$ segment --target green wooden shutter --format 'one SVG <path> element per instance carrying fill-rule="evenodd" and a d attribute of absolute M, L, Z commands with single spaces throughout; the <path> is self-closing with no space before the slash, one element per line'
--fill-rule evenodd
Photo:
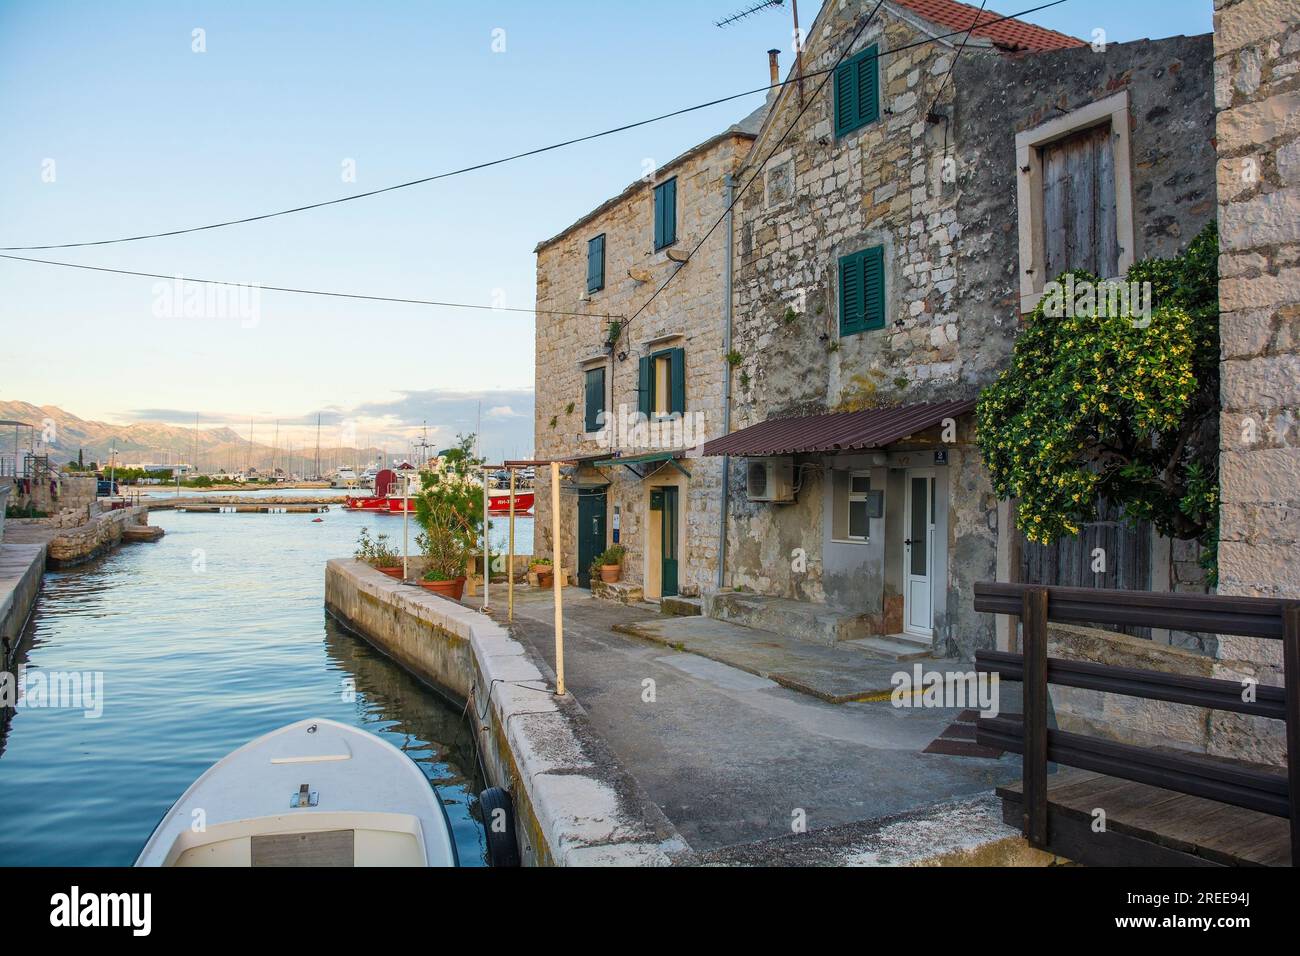
<path fill-rule="evenodd" d="M 653 388 L 654 384 L 653 369 L 653 358 L 648 356 L 639 359 L 638 392 L 638 411 L 649 419 L 653 409 Z"/>
<path fill-rule="evenodd" d="M 586 432 L 595 432 L 601 429 L 601 416 L 605 409 L 605 370 L 602 366 L 587 371 L 585 385 L 585 403 L 584 426 Z"/>
<path fill-rule="evenodd" d="M 836 70 L 834 85 L 835 103 L 834 107 L 836 136 L 840 136 L 856 128 L 855 121 L 857 114 L 857 96 L 856 69 L 853 60 L 841 64 Z"/>
<path fill-rule="evenodd" d="M 605 260 L 605 234 L 590 239 L 588 245 L 587 272 L 587 293 L 593 293 L 604 288 Z"/>
<path fill-rule="evenodd" d="M 877 120 L 879 116 L 878 75 L 877 47 L 872 45 L 860 55 L 856 64 L 856 88 L 857 126 L 864 126 Z"/>
<path fill-rule="evenodd" d="M 655 236 L 654 241 L 656 250 L 672 244 L 676 241 L 676 177 L 659 185 L 654 191 Z"/>
<path fill-rule="evenodd" d="M 670 369 L 670 387 L 671 397 L 670 412 L 684 414 L 685 410 L 684 348 L 675 348 L 669 351 Z"/>
<path fill-rule="evenodd" d="M 848 59 L 836 68 L 834 87 L 834 115 L 836 136 L 841 136 L 874 122 L 879 118 L 878 46 L 874 45 Z"/>
<path fill-rule="evenodd" d="M 840 336 L 852 334 L 863 330 L 864 291 L 863 286 L 863 261 L 858 253 L 839 258 L 839 297 Z"/>
<path fill-rule="evenodd" d="M 861 253 L 863 292 L 863 313 L 862 328 L 867 329 L 879 329 L 885 327 L 885 287 L 883 246 L 876 246 Z"/>

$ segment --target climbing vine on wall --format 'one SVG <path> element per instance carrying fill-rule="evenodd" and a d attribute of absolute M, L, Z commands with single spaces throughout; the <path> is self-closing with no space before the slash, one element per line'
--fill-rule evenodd
<path fill-rule="evenodd" d="M 1142 298 L 1096 296 L 1082 308 L 1060 308 L 1061 299 L 1044 296 L 1017 337 L 1010 366 L 981 395 L 977 410 L 977 439 L 998 496 L 1019 499 L 1017 524 L 1029 540 L 1043 544 L 1079 532 L 1083 524 L 1096 520 L 1098 498 L 1104 497 L 1122 506 L 1129 520 L 1149 520 L 1161 535 L 1201 541 L 1204 564 L 1213 582 L 1218 522 L 1218 369 L 1217 230 L 1212 222 L 1176 258 L 1135 263 L 1125 278 L 1130 290 L 1149 282 L 1149 309 L 1141 307 Z M 1077 271 L 1056 280 L 1072 290 L 1099 286 L 1096 277 Z"/>

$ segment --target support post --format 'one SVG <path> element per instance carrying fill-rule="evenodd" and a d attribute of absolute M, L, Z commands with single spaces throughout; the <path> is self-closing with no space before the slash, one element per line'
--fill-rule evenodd
<path fill-rule="evenodd" d="M 409 520 L 410 498 L 410 476 L 403 476 L 403 491 L 403 581 L 409 581 Z"/>
<path fill-rule="evenodd" d="M 512 466 L 509 470 L 509 537 L 507 567 L 508 615 L 508 621 L 513 622 L 513 598 L 514 582 L 513 563 L 515 552 L 516 471 Z"/>
<path fill-rule="evenodd" d="M 1300 602 L 1292 602 L 1284 606 L 1282 616 L 1283 663 L 1284 674 L 1289 815 L 1292 866 L 1300 866 Z"/>
<path fill-rule="evenodd" d="M 489 472 L 485 466 L 482 471 L 483 499 L 482 497 L 483 519 L 482 558 L 483 582 L 483 597 L 482 610 L 487 611 L 490 606 L 489 597 L 490 581 L 489 514 Z"/>
<path fill-rule="evenodd" d="M 562 585 L 561 579 L 562 567 L 562 559 L 560 507 L 560 463 L 554 460 L 551 464 L 551 489 L 553 552 L 553 575 L 555 650 L 556 692 L 559 696 L 565 695 L 563 642 Z"/>
<path fill-rule="evenodd" d="M 1036 847 L 1045 849 L 1048 837 L 1047 814 L 1047 706 L 1048 702 L 1047 655 L 1048 589 L 1041 587 L 1026 589 L 1022 596 L 1023 694 L 1024 745 L 1022 769 L 1023 824 L 1025 837 Z"/>

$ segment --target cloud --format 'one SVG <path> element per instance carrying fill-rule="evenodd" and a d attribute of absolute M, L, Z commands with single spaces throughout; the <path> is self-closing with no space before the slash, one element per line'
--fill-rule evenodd
<path fill-rule="evenodd" d="M 519 413 L 515 412 L 511 406 L 506 405 L 490 407 L 484 414 L 487 419 L 499 419 L 520 417 Z"/>

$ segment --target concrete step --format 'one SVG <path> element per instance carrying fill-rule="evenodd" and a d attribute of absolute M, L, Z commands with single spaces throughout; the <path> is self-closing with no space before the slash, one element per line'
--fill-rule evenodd
<path fill-rule="evenodd" d="M 665 615 L 680 616 L 698 616 L 702 614 L 703 606 L 702 599 L 678 596 L 662 597 L 660 604 L 660 612 Z"/>
<path fill-rule="evenodd" d="M 933 657 L 932 646 L 897 635 L 860 638 L 845 642 L 845 646 L 858 649 L 872 657 L 885 660 L 900 662 L 925 659 Z"/>
<path fill-rule="evenodd" d="M 830 645 L 870 635 L 870 618 L 866 615 L 822 604 L 759 595 L 747 592 L 722 591 L 705 594 L 704 614 L 718 620 L 776 633 L 812 643 Z"/>

